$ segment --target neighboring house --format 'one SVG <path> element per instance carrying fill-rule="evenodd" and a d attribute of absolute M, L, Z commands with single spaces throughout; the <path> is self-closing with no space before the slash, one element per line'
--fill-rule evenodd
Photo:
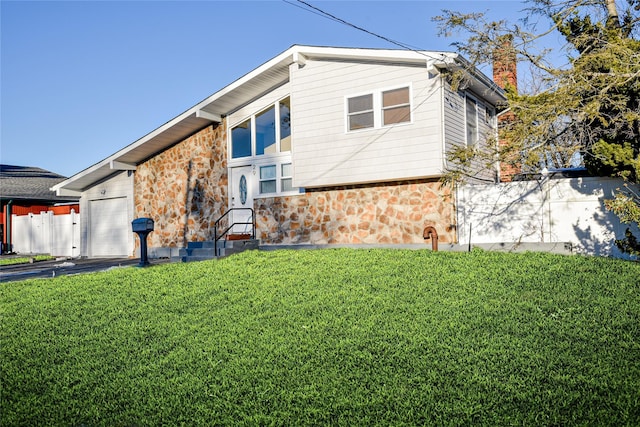
<path fill-rule="evenodd" d="M 132 256 L 136 243 L 130 223 L 136 217 L 151 217 L 155 222 L 155 231 L 149 235 L 149 248 L 181 248 L 191 241 L 212 240 L 215 221 L 231 208 L 250 207 L 256 211 L 256 234 L 262 244 L 404 244 L 423 243 L 423 229 L 434 226 L 442 243 L 457 242 L 455 195 L 439 182 L 446 163 L 445 153 L 453 144 L 482 145 L 496 140 L 496 106 L 505 100 L 502 89 L 480 72 L 465 73 L 464 85 L 452 91 L 450 75 L 464 70 L 469 64 L 456 53 L 444 52 L 294 46 L 104 160 L 51 187 L 60 195 L 80 196 L 83 256 Z M 245 211 L 233 211 L 233 222 L 246 222 Z M 489 171 L 490 179 L 498 173 Z"/>
<path fill-rule="evenodd" d="M 75 196 L 60 196 L 49 189 L 67 178 L 43 169 L 35 167 L 6 165 L 0 165 L 0 202 L 2 210 L 0 234 L 2 238 L 2 253 L 12 252 L 14 248 L 13 230 L 12 221 L 13 215 L 19 215 L 39 214 L 43 212 L 53 212 L 53 214 L 67 214 L 72 209 L 79 210 L 77 203 L 79 198 Z M 56 206 L 64 203 L 68 205 L 62 206 Z"/>

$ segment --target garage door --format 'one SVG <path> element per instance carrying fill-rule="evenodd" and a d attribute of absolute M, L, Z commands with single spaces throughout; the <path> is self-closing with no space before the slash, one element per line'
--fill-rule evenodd
<path fill-rule="evenodd" d="M 109 257 L 120 256 L 125 257 L 129 255 L 129 251 L 128 238 L 131 233 L 130 226 L 127 215 L 127 198 L 115 198 L 113 199 L 96 200 L 90 201 L 90 237 L 91 257 Z"/>

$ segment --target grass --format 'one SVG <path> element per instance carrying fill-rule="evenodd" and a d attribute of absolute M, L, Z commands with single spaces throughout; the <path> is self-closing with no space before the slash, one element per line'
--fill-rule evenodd
<path fill-rule="evenodd" d="M 36 256 L 22 257 L 14 257 L 0 258 L 0 266 L 9 265 L 25 264 L 42 261 L 53 260 L 56 258 L 48 255 L 34 255 Z"/>
<path fill-rule="evenodd" d="M 559 256 L 544 254 L 450 253 L 422 251 L 333 249 L 312 251 L 247 252 L 216 262 L 163 265 L 145 269 L 127 268 L 103 273 L 10 283 L 0 287 L 0 425 L 489 425 L 640 425 L 640 264 L 609 259 Z"/>

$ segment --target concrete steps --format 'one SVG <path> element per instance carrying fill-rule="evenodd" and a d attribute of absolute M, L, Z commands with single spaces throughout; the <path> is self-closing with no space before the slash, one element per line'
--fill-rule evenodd
<path fill-rule="evenodd" d="M 188 243 L 187 248 L 180 249 L 178 256 L 179 260 L 183 262 L 200 261 L 220 258 L 247 250 L 258 249 L 259 243 L 258 239 L 243 239 L 241 240 L 222 240 L 218 241 L 216 255 L 216 246 L 213 241 L 193 242 Z"/>

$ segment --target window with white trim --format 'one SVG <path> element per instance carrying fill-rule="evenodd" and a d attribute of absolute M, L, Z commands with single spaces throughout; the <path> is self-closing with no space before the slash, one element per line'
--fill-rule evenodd
<path fill-rule="evenodd" d="M 348 99 L 348 127 L 350 131 L 374 127 L 373 94 L 368 94 L 351 98 Z"/>
<path fill-rule="evenodd" d="M 251 156 L 252 148 L 252 136 L 251 138 L 252 130 L 252 120 L 248 119 L 233 128 L 231 132 L 232 144 L 231 153 L 232 151 L 232 158 L 237 158 Z"/>
<path fill-rule="evenodd" d="M 478 124 L 477 105 L 476 101 L 471 98 L 467 96 L 465 101 L 466 105 L 466 133 L 467 137 L 466 141 L 467 145 L 472 145 L 477 143 L 478 139 Z"/>
<path fill-rule="evenodd" d="M 406 122 L 410 121 L 410 98 L 409 87 L 396 89 L 382 92 L 383 125 L 388 125 Z"/>
<path fill-rule="evenodd" d="M 265 165 L 259 167 L 259 194 L 263 195 L 281 193 L 301 192 L 298 188 L 293 187 L 293 170 L 291 162 Z"/>
<path fill-rule="evenodd" d="M 293 187 L 293 177 L 292 179 L 293 172 L 292 163 L 282 163 L 281 166 L 281 175 L 280 179 L 281 185 L 281 191 L 284 192 L 296 191 L 297 189 Z"/>
<path fill-rule="evenodd" d="M 485 106 L 485 121 L 486 123 L 489 127 L 494 128 L 495 126 L 496 118 L 495 109 L 489 106 Z"/>
<path fill-rule="evenodd" d="M 259 194 L 277 193 L 276 185 L 277 183 L 276 174 L 276 165 L 268 165 L 266 166 L 260 166 Z"/>
<path fill-rule="evenodd" d="M 230 143 L 231 159 L 286 153 L 291 151 L 291 123 L 290 98 L 285 98 L 271 105 L 231 128 L 230 136 Z"/>
<path fill-rule="evenodd" d="M 402 87 L 385 90 L 380 90 L 369 93 L 346 98 L 346 125 L 347 131 L 356 131 L 371 128 L 378 128 L 403 123 L 407 123 L 411 122 L 411 93 L 409 85 Z"/>

